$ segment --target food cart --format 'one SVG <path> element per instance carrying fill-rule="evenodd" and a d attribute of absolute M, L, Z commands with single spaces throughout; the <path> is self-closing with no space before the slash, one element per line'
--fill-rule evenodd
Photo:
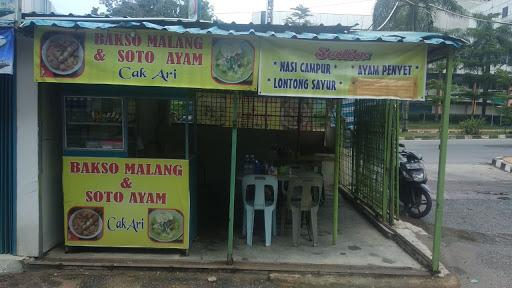
<path fill-rule="evenodd" d="M 287 26 L 227 24 L 223 26 L 197 22 L 182 22 L 158 24 L 146 22 L 111 22 L 43 20 L 31 20 L 22 25 L 27 29 L 34 28 L 34 69 L 36 82 L 44 83 L 44 94 L 57 94 L 61 101 L 63 130 L 62 174 L 65 246 L 168 248 L 189 250 L 197 232 L 198 211 L 214 207 L 227 230 L 227 260 L 232 263 L 235 220 L 236 178 L 241 156 L 249 152 L 237 150 L 238 139 L 245 141 L 247 149 L 272 148 L 272 140 L 294 149 L 296 160 L 320 146 L 333 154 L 332 220 L 331 243 L 336 245 L 338 234 L 338 193 L 343 136 L 340 99 L 421 100 L 424 96 L 428 54 L 434 58 L 463 44 L 460 40 L 438 34 L 422 33 L 349 32 L 350 27 L 312 27 L 296 33 Z M 397 133 L 386 129 L 386 168 L 395 181 Z M 251 129 L 252 138 L 240 139 L 238 127 Z M 382 193 L 395 200 L 399 191 L 384 187 Z M 396 207 L 383 202 L 382 210 L 393 217 Z M 389 105 L 385 114 L 390 124 L 397 107 Z M 210 191 L 229 190 L 229 194 L 197 192 L 202 188 Z M 333 132 L 333 145 L 326 145 L 329 131 Z M 445 156 L 445 134 L 442 147 Z M 441 217 L 440 207 L 436 214 Z"/>

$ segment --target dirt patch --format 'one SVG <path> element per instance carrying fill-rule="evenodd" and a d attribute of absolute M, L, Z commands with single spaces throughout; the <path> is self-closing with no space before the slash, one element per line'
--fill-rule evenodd
<path fill-rule="evenodd" d="M 68 288 L 86 288 L 115 287 L 131 288 L 148 287 L 152 288 L 167 287 L 181 287 L 186 288 L 191 287 L 290 287 L 279 283 L 274 283 L 269 280 L 267 273 L 213 273 L 191 272 L 164 272 L 160 271 L 154 272 L 150 271 L 114 270 L 54 270 L 32 271 L 16 274 L 4 275 L 0 275 L 0 288 L 12 288 L 23 287 L 37 288 L 41 287 Z M 210 282 L 209 278 L 215 280 Z"/>

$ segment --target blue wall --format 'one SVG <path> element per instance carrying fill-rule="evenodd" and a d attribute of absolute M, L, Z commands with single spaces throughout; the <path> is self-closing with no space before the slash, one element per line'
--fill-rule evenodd
<path fill-rule="evenodd" d="M 5 253 L 14 253 L 15 233 L 15 205 L 16 157 L 15 142 L 16 112 L 16 100 L 14 90 L 14 77 L 11 75 L 0 75 L 0 254 Z"/>

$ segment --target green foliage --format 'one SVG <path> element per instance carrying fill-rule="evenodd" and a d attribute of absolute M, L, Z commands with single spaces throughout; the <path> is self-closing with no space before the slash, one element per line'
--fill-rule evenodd
<path fill-rule="evenodd" d="M 100 7 L 93 7 L 91 10 L 90 14 L 92 15 L 99 16 L 104 16 L 107 14 L 104 12 L 99 12 Z"/>
<path fill-rule="evenodd" d="M 498 68 L 495 72 L 496 82 L 500 89 L 501 88 L 503 90 L 508 90 L 512 85 L 512 73 L 508 71 Z"/>
<path fill-rule="evenodd" d="M 486 123 L 484 119 L 478 118 L 473 118 L 466 120 L 459 123 L 459 127 L 463 132 L 466 135 L 479 135 L 482 128 L 485 124 Z"/>
<path fill-rule="evenodd" d="M 504 106 L 500 108 L 499 111 L 502 117 L 502 125 L 507 126 L 512 126 L 512 106 Z"/>
<path fill-rule="evenodd" d="M 300 26 L 305 25 L 305 26 L 310 25 L 312 24 L 310 20 L 307 19 L 312 16 L 311 10 L 301 4 L 293 8 L 291 8 L 294 12 L 289 16 L 285 19 L 285 24 L 296 26 Z"/>
<path fill-rule="evenodd" d="M 489 21 L 499 15 L 495 14 L 481 15 L 483 14 L 476 14 L 473 16 L 484 20 L 478 21 L 475 28 L 468 28 L 464 36 L 472 41 L 460 54 L 463 67 L 468 72 L 464 74 L 464 79 L 472 89 L 476 84 L 476 93 L 473 93 L 472 100 L 483 99 L 482 116 L 485 116 L 487 101 L 501 93 L 497 88 L 508 86 L 512 83 L 512 78 L 508 72 L 501 70 L 494 70 L 505 64 L 506 57 L 512 55 L 512 30 L 509 25 L 503 25 L 497 26 Z"/>
<path fill-rule="evenodd" d="M 426 4 L 429 4 L 444 8 L 454 12 L 463 13 L 466 11 L 454 0 L 410 0 L 414 5 L 406 1 L 400 1 L 393 15 L 388 22 L 383 28 L 383 30 L 396 31 L 425 31 L 427 32 L 435 30 L 434 23 L 435 16 L 438 10 Z M 397 0 L 377 0 L 377 1 L 374 7 L 373 18 L 373 27 L 376 29 L 381 26 L 390 14 Z"/>
<path fill-rule="evenodd" d="M 137 18 L 141 17 L 170 18 L 188 18 L 188 1 L 172 0 L 136 0 L 132 1 L 128 0 L 100 0 L 100 3 L 104 5 L 107 9 L 107 15 L 118 17 L 128 17 Z M 213 8 L 207 0 L 199 0 L 200 14 L 198 18 L 200 20 L 205 20 L 209 21 L 213 19 Z"/>
<path fill-rule="evenodd" d="M 474 28 L 468 28 L 465 34 L 466 38 L 470 39 L 471 43 L 461 53 L 464 68 L 472 72 L 475 72 L 484 77 L 483 81 L 486 81 L 491 67 L 499 67 L 504 64 L 503 59 L 512 53 L 512 31 L 509 25 L 503 25 L 495 27 L 494 23 L 486 21 L 477 21 L 477 26 Z M 492 20 L 497 14 L 490 14 L 486 15 L 478 14 L 474 14 L 475 17 L 486 20 Z"/>

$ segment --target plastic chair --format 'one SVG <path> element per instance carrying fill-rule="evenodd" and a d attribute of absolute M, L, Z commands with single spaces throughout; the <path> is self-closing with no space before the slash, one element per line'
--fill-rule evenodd
<path fill-rule="evenodd" d="M 309 228 L 312 230 L 313 246 L 318 246 L 318 217 L 317 217 L 320 200 L 320 195 L 323 185 L 323 180 L 321 176 L 303 176 L 290 179 L 288 190 L 288 206 L 292 213 L 292 229 L 293 245 L 298 247 L 300 232 L 302 211 L 310 212 L 310 221 Z"/>
<path fill-rule="evenodd" d="M 242 182 L 242 196 L 244 203 L 243 231 L 247 238 L 247 245 L 252 246 L 252 241 L 254 222 L 254 214 L 255 210 L 264 210 L 265 228 L 265 245 L 270 247 L 272 234 L 276 235 L 276 208 L 278 185 L 277 177 L 265 175 L 248 175 L 243 177 Z M 272 190 L 273 199 L 267 201 L 265 198 L 265 187 L 271 187 L 273 191 Z M 254 186 L 254 200 L 247 200 L 247 190 L 250 186 Z"/>

